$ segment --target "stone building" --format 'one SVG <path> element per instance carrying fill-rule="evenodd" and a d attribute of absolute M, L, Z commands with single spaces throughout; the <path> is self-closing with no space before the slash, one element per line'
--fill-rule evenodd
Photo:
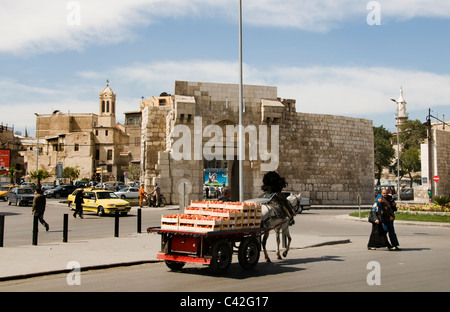
<path fill-rule="evenodd" d="M 25 158 L 25 167 L 27 171 L 36 171 L 36 160 L 40 169 L 48 170 L 52 177 L 48 179 L 53 181 L 57 174 L 56 169 L 57 163 L 62 163 L 63 167 L 78 167 L 80 171 L 80 178 L 99 179 L 101 175 L 104 181 L 123 180 L 124 173 L 123 169 L 127 168 L 132 155 L 126 148 L 129 144 L 129 136 L 124 132 L 124 128 L 116 125 L 116 96 L 108 84 L 99 94 L 99 114 L 91 113 L 62 113 L 56 110 L 51 114 L 36 114 L 36 138 L 39 138 L 39 154 L 37 158 L 35 152 L 28 149 L 22 153 Z"/>
<path fill-rule="evenodd" d="M 296 100 L 277 97 L 277 87 L 245 85 L 243 89 L 244 105 L 245 154 L 244 167 L 244 198 L 250 198 L 260 196 L 263 175 L 270 170 L 276 171 L 288 181 L 287 190 L 301 192 L 303 197 L 309 197 L 313 204 L 355 204 L 359 195 L 364 203 L 371 203 L 373 199 L 374 173 L 373 129 L 371 120 L 327 115 L 300 113 L 296 111 Z M 238 140 L 237 129 L 239 109 L 239 85 L 198 82 L 175 81 L 174 95 L 166 95 L 141 102 L 142 117 L 141 130 L 141 178 L 148 190 L 157 182 L 166 197 L 173 203 L 179 203 L 179 187 L 182 181 L 190 185 L 188 201 L 202 198 L 206 172 L 217 168 L 226 171 L 226 180 L 232 191 L 232 198 L 237 200 L 239 187 L 237 154 Z"/>

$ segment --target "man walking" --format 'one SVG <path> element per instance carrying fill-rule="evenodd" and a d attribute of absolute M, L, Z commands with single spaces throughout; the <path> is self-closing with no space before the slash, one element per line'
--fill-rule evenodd
<path fill-rule="evenodd" d="M 83 219 L 82 210 L 83 212 L 82 205 L 83 201 L 84 203 L 83 196 L 83 190 L 81 189 L 79 189 L 76 193 L 74 201 L 75 203 L 75 213 L 74 211 L 73 217 L 76 218 L 77 213 L 81 219 L 82 217 Z"/>
<path fill-rule="evenodd" d="M 398 240 L 395 232 L 394 225 L 396 207 L 396 203 L 392 198 L 388 196 L 386 189 L 382 189 L 381 195 L 378 195 L 377 200 L 381 205 L 382 213 L 382 224 L 384 231 L 388 233 L 389 239 L 392 246 L 388 249 L 393 250 L 400 250 Z"/>
<path fill-rule="evenodd" d="M 41 224 L 45 227 L 47 232 L 49 230 L 49 226 L 47 222 L 43 219 L 45 210 L 46 202 L 46 197 L 42 195 L 42 190 L 38 187 L 35 191 L 35 196 L 33 200 L 32 211 L 31 213 L 36 217 L 37 217 Z"/>

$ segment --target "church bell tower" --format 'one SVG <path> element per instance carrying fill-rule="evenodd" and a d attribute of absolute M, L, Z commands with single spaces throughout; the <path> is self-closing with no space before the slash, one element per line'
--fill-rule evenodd
<path fill-rule="evenodd" d="M 115 127 L 116 119 L 115 120 L 116 104 L 116 96 L 109 86 L 109 80 L 107 80 L 107 85 L 99 95 L 99 126 L 108 127 Z"/>

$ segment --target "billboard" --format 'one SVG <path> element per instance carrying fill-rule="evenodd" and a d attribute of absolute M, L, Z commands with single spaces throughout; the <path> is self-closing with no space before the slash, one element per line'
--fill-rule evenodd
<path fill-rule="evenodd" d="M 10 165 L 11 154 L 11 150 L 9 149 L 0 149 L 0 170 L 7 169 L 9 169 Z"/>
<path fill-rule="evenodd" d="M 207 168 L 209 169 L 205 169 L 205 176 L 204 183 L 211 186 L 228 186 L 228 174 L 227 169 Z"/>

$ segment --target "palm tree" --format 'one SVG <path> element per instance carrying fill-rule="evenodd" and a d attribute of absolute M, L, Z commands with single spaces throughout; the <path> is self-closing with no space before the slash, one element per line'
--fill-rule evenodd
<path fill-rule="evenodd" d="M 30 172 L 30 177 L 33 179 L 37 180 L 37 188 L 40 188 L 41 186 L 40 181 L 49 177 L 51 175 L 46 171 L 41 169 L 36 171 Z"/>

